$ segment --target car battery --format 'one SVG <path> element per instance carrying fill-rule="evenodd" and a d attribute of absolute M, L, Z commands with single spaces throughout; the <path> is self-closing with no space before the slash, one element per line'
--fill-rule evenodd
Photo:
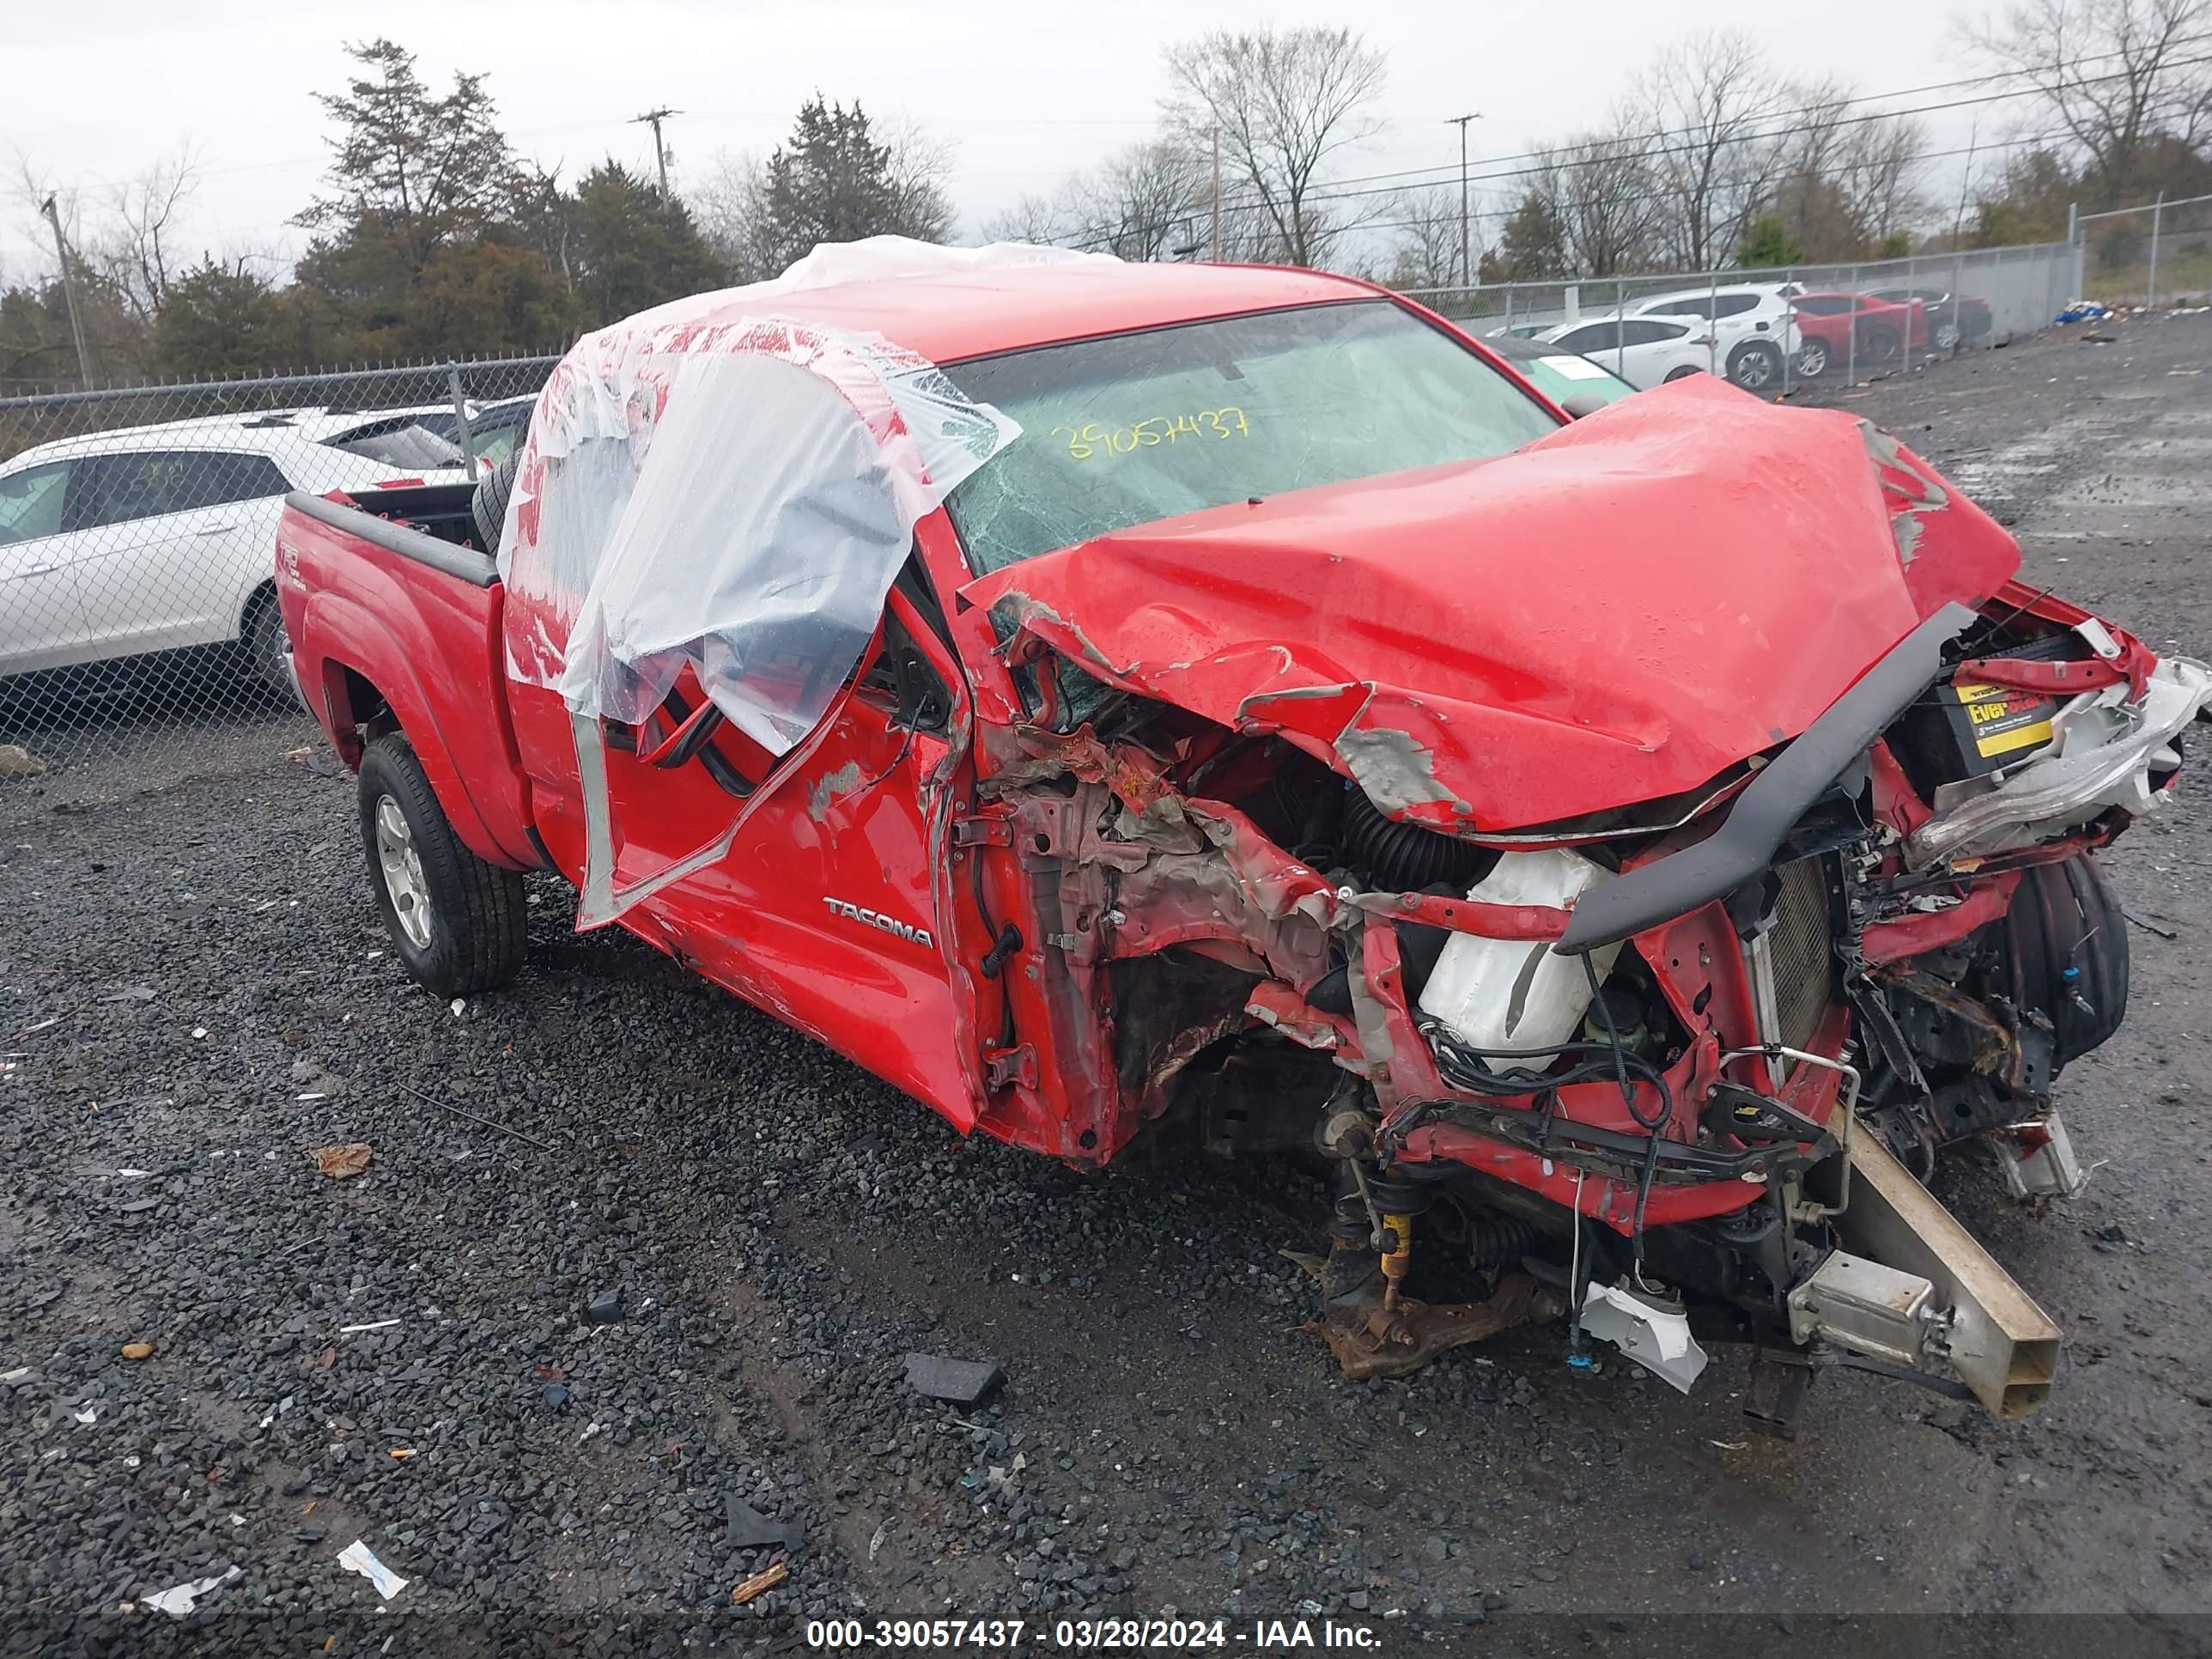
<path fill-rule="evenodd" d="M 1985 776 L 2027 759 L 2050 743 L 2061 699 L 2044 693 L 1981 683 L 1966 677 L 1936 685 L 1897 723 L 1891 746 L 1916 789 L 1926 796 L 1943 784 Z M 2063 633 L 1988 654 L 2042 660 L 2066 659 L 2086 653 L 2079 637 Z"/>

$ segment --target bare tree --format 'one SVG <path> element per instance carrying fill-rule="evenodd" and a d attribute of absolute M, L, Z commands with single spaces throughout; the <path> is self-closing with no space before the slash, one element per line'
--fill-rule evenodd
<path fill-rule="evenodd" d="M 1649 168 L 1648 139 L 1618 130 L 1581 135 L 1561 146 L 1539 152 L 1531 167 L 1522 206 L 1528 212 L 1523 224 L 1545 226 L 1557 238 L 1559 252 L 1572 274 L 1597 276 L 1617 275 L 1648 265 L 1652 257 L 1654 238 L 1665 216 L 1665 204 Z"/>
<path fill-rule="evenodd" d="M 1022 196 L 1012 205 L 984 221 L 981 233 L 985 242 L 1009 242 L 1049 246 L 1065 246 L 1079 244 L 1085 231 L 1081 204 L 1076 199 L 1071 179 L 1050 195 L 1032 193 Z"/>
<path fill-rule="evenodd" d="M 685 191 L 685 199 L 708 243 L 731 269 L 736 282 L 747 283 L 776 274 L 763 268 L 767 259 L 758 240 L 764 167 L 759 157 L 750 153 L 733 154 L 718 150 L 702 176 Z"/>
<path fill-rule="evenodd" d="M 2212 65 L 2205 63 L 2200 39 L 2212 26 L 2212 0 L 2027 0 L 1966 32 L 1967 40 L 1993 64 L 2012 71 L 2033 86 L 2087 159 L 2086 176 L 2100 203 L 2110 206 L 2138 184 L 2148 150 L 2163 136 L 2192 149 L 2212 129 Z"/>
<path fill-rule="evenodd" d="M 1462 203 L 1456 185 L 1399 194 L 1393 207 L 1394 234 L 1389 250 L 1388 285 L 1403 290 L 1457 287 L 1461 284 Z"/>
<path fill-rule="evenodd" d="M 109 205 L 113 226 L 98 242 L 95 256 L 119 293 L 142 318 L 150 319 L 167 300 L 176 258 L 175 240 L 181 229 L 185 207 L 198 186 L 201 168 L 198 157 L 189 140 L 180 141 L 174 153 L 113 188 Z"/>
<path fill-rule="evenodd" d="M 951 234 L 957 220 L 946 189 L 954 169 L 955 150 L 951 143 L 933 133 L 903 112 L 875 123 L 877 139 L 890 150 L 889 174 L 896 221 L 907 234 L 923 240 L 943 241 Z"/>
<path fill-rule="evenodd" d="M 684 200 L 710 246 L 741 283 L 778 276 L 787 261 L 769 231 L 767 163 L 754 154 L 717 151 L 703 172 L 684 191 Z M 957 221 L 946 188 L 954 163 L 951 146 L 907 116 L 896 115 L 872 125 L 873 142 L 885 151 L 884 174 L 886 224 L 901 234 L 934 242 L 949 239 Z"/>
<path fill-rule="evenodd" d="M 1660 233 L 1664 255 L 1688 270 L 1711 270 L 1732 257 L 1779 168 L 1783 148 L 1771 135 L 1771 120 L 1783 100 L 1779 84 L 1769 72 L 1757 43 L 1743 31 L 1705 31 L 1678 40 L 1663 52 L 1639 82 L 1633 106 L 1634 124 L 1644 127 L 1649 172 L 1665 210 Z"/>
<path fill-rule="evenodd" d="M 1352 29 L 1302 26 L 1284 30 L 1217 31 L 1168 49 L 1165 60 L 1171 90 L 1163 109 L 1171 136 L 1191 154 L 1206 154 L 1218 137 L 1225 174 L 1263 218 L 1276 256 L 1291 264 L 1311 264 L 1322 260 L 1349 221 L 1341 205 L 1316 199 L 1333 157 L 1378 132 L 1382 122 L 1369 112 L 1385 86 L 1387 60 Z"/>
<path fill-rule="evenodd" d="M 1182 146 L 1167 139 L 1136 143 L 1115 154 L 1092 173 L 1078 176 L 1072 195 L 1085 225 L 1079 242 L 1135 261 L 1203 256 L 1207 249 L 1210 207 L 1206 162 Z"/>
<path fill-rule="evenodd" d="M 1857 114 L 1848 87 L 1828 81 L 1790 88 L 1786 98 L 1796 108 L 1770 198 L 1771 209 L 1811 260 L 1845 260 L 1863 258 L 1886 236 L 1905 229 L 1929 205 L 1918 189 L 1927 137 L 1921 124 L 1907 118 Z"/>

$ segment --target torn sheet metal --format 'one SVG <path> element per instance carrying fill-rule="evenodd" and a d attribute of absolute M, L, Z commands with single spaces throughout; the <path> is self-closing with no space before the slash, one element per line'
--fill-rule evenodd
<path fill-rule="evenodd" d="M 2075 696 L 2051 719 L 2054 739 L 1992 790 L 1941 811 L 1914 831 L 1906 842 L 1906 863 L 1916 869 L 1963 854 L 1988 854 L 2034 844 L 2089 823 L 2113 805 L 2138 818 L 2163 805 L 2167 795 L 2156 783 L 2179 768 L 2179 736 L 2212 701 L 2212 667 L 2190 659 L 2172 656 L 2160 660 L 2138 701 L 2124 682 Z"/>
<path fill-rule="evenodd" d="M 962 596 L 1098 678 L 1246 732 L 1278 732 L 1358 782 L 1389 814 L 1434 828 L 1496 830 L 1550 823 L 1692 792 L 1802 732 L 1890 648 L 1945 602 L 1983 600 L 2018 566 L 2017 545 L 1987 514 L 1942 486 L 1923 463 L 1875 458 L 1854 416 L 1764 404 L 1710 377 L 1694 377 L 1636 398 L 1499 457 L 1243 502 L 1135 527 L 1017 563 L 966 585 Z M 1917 557 L 1900 563 L 1895 513 L 1917 514 Z"/>

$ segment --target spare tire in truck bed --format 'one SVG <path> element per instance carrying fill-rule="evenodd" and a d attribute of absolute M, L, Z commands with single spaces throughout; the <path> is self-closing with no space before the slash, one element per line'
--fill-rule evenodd
<path fill-rule="evenodd" d="M 495 556 L 499 549 L 500 538 L 520 459 L 519 449 L 507 457 L 477 482 L 471 506 L 482 550 Z"/>

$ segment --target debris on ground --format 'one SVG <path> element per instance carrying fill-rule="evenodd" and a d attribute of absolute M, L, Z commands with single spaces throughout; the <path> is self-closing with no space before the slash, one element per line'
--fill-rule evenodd
<path fill-rule="evenodd" d="M 398 1316 L 377 1321 L 340 1327 L 337 1333 L 343 1334 L 376 1331 L 398 1326 L 403 1322 Z"/>
<path fill-rule="evenodd" d="M 134 1002 L 147 1002 L 155 1000 L 158 994 L 155 987 L 143 985 L 131 985 L 95 999 L 100 1004 L 115 1004 Z"/>
<path fill-rule="evenodd" d="M 2103 319 L 2111 314 L 2109 309 L 2100 302 L 2076 299 L 2059 312 L 2055 320 L 2061 324 Z"/>
<path fill-rule="evenodd" d="M 744 1606 L 781 1583 L 789 1576 L 788 1560 L 779 1558 L 761 1571 L 743 1581 L 732 1593 L 732 1603 Z"/>
<path fill-rule="evenodd" d="M 799 1542 L 799 1528 L 793 1522 L 773 1520 L 763 1515 L 734 1492 L 726 1495 L 726 1528 L 724 1545 L 732 1548 L 755 1548 L 775 1546 L 788 1547 Z"/>
<path fill-rule="evenodd" d="M 134 1340 L 122 1345 L 119 1352 L 124 1358 L 134 1361 L 141 1361 L 149 1358 L 155 1352 L 153 1344 L 144 1340 Z"/>
<path fill-rule="evenodd" d="M 175 1618 L 185 1618 L 193 1611 L 198 1599 L 206 1595 L 241 1574 L 242 1569 L 234 1564 L 221 1573 L 174 1586 L 139 1599 L 143 1607 L 167 1613 Z"/>
<path fill-rule="evenodd" d="M 0 744 L 0 778 L 35 776 L 42 774 L 47 769 L 46 763 L 20 745 L 10 744 Z"/>
<path fill-rule="evenodd" d="M 318 1173 L 336 1179 L 343 1179 L 358 1176 L 368 1170 L 373 1148 L 369 1143 L 346 1143 L 313 1149 L 310 1153 Z"/>
<path fill-rule="evenodd" d="M 909 1353 L 905 1356 L 905 1379 L 908 1386 L 924 1396 L 961 1405 L 976 1405 L 1002 1378 L 1001 1370 L 994 1360 L 963 1360 L 946 1355 Z"/>
<path fill-rule="evenodd" d="M 2151 921 L 2130 910 L 2124 910 L 2123 915 L 2126 921 L 2144 930 L 2169 941 L 2177 941 L 2180 936 L 2179 933 Z"/>
<path fill-rule="evenodd" d="M 381 1562 L 362 1540 L 357 1539 L 337 1555 L 337 1565 L 369 1578 L 383 1599 L 391 1600 L 405 1589 L 410 1581 L 393 1572 Z"/>
<path fill-rule="evenodd" d="M 594 1325 L 605 1325 L 617 1322 L 622 1317 L 622 1292 L 618 1290 L 611 1290 L 596 1294 L 585 1307 L 586 1322 Z"/>

